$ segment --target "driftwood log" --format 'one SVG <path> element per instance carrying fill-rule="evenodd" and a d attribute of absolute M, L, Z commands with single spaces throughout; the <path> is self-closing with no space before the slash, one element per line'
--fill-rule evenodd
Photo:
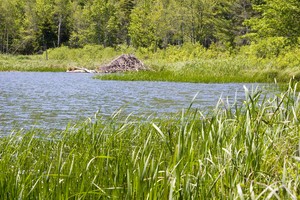
<path fill-rule="evenodd" d="M 131 54 L 124 54 L 114 59 L 110 64 L 102 66 L 97 70 L 97 71 L 101 73 L 113 73 L 117 72 L 134 71 L 147 70 L 147 69 L 142 62 L 133 55 Z"/>
<path fill-rule="evenodd" d="M 68 68 L 67 72 L 74 73 L 96 73 L 96 70 L 90 70 L 85 68 L 75 67 L 71 67 L 69 68 Z"/>

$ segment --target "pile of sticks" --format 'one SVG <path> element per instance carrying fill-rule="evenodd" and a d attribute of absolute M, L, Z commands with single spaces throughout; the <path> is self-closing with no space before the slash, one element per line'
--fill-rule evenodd
<path fill-rule="evenodd" d="M 97 70 L 101 73 L 112 73 L 129 71 L 133 71 L 146 70 L 146 68 L 142 62 L 133 55 L 131 54 L 124 54 L 115 59 L 114 59 L 110 64 L 102 66 Z"/>

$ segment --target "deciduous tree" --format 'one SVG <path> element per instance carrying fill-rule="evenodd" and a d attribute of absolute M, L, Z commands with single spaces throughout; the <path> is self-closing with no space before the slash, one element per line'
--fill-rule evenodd
<path fill-rule="evenodd" d="M 257 17 L 254 17 L 245 22 L 250 26 L 253 32 L 251 34 L 252 38 L 257 40 L 262 37 L 285 37 L 291 39 L 289 40 L 294 40 L 299 37 L 300 33 L 300 28 L 299 24 L 300 18 L 300 0 L 287 0 L 283 1 L 279 0 L 267 0 L 262 4 L 258 5 L 254 7 L 257 12 L 261 13 L 261 15 Z"/>

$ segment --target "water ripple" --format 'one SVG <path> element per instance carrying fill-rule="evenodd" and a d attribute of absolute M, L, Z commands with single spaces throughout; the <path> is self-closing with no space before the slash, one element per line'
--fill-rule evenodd
<path fill-rule="evenodd" d="M 29 128 L 33 127 L 48 128 L 63 128 L 70 122 L 85 118 L 94 116 L 95 112 L 99 111 L 102 115 L 110 115 L 115 111 L 123 107 L 125 113 L 133 113 L 136 115 L 155 114 L 176 112 L 183 108 L 188 107 L 195 94 L 200 92 L 194 103 L 194 107 L 205 109 L 215 106 L 221 96 L 229 98 L 232 103 L 237 95 L 238 102 L 244 100 L 243 84 L 206 84 L 184 83 L 154 82 L 103 81 L 92 79 L 92 74 L 52 73 L 24 72 L 0 72 L 0 132 L 9 130 L 16 127 Z M 252 87 L 249 83 L 247 87 Z M 253 87 L 257 86 L 255 83 Z"/>

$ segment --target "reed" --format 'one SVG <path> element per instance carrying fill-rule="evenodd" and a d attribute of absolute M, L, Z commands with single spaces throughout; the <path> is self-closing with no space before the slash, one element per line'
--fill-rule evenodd
<path fill-rule="evenodd" d="M 213 110 L 206 114 L 192 106 L 171 117 L 158 119 L 139 120 L 131 116 L 125 117 L 118 112 L 107 118 L 96 116 L 74 126 L 69 126 L 63 131 L 48 133 L 42 130 L 33 129 L 29 131 L 15 131 L 8 135 L 0 138 L 0 199 L 159 199 L 289 199 L 299 199 L 300 178 L 299 173 L 300 161 L 299 128 L 300 96 L 291 85 L 287 91 L 269 98 L 264 98 L 258 90 L 249 90 L 245 87 L 245 100 L 241 103 L 237 102 L 231 105 L 221 99 Z"/>
<path fill-rule="evenodd" d="M 131 81 L 157 81 L 180 82 L 203 83 L 221 83 L 238 82 L 242 83 L 243 82 L 251 83 L 258 82 L 271 82 L 271 80 L 264 79 L 263 77 L 244 73 L 234 74 L 236 73 L 223 74 L 216 72 L 193 69 L 192 70 L 172 71 L 168 70 L 158 71 L 147 71 L 133 72 L 129 72 L 114 74 L 103 74 L 95 76 L 94 78 L 104 80 L 108 80 Z"/>

